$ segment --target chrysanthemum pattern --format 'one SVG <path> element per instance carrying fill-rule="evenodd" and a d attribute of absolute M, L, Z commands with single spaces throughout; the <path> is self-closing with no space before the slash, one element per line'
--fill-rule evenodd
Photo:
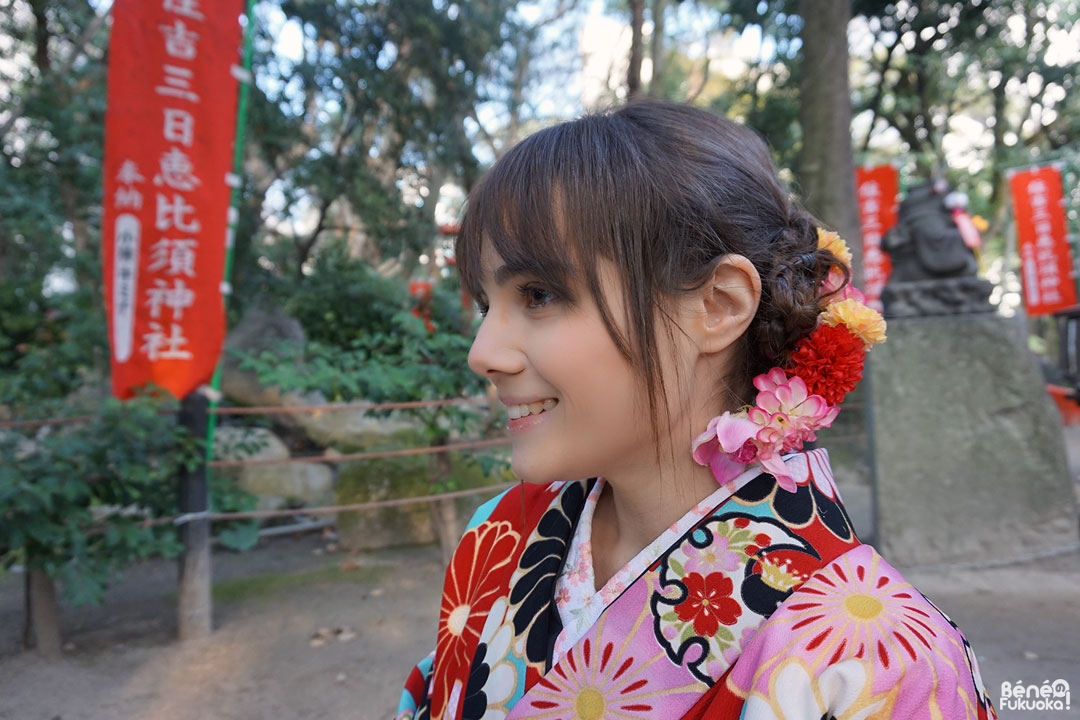
<path fill-rule="evenodd" d="M 517 566 L 511 579 L 509 599 L 515 632 L 515 652 L 541 673 L 548 659 L 549 635 L 557 634 L 561 627 L 553 627 L 549 620 L 558 623 L 558 614 L 550 612 L 555 590 L 556 578 L 571 539 L 574 524 L 582 509 L 587 492 L 585 482 L 572 482 L 567 484 L 552 502 L 529 537 L 524 551 L 516 558 Z"/>
<path fill-rule="evenodd" d="M 748 512 L 763 517 L 775 517 L 802 536 L 813 539 L 814 546 L 819 549 L 823 557 L 832 557 L 843 553 L 857 542 L 851 522 L 841 502 L 828 465 L 828 456 L 823 448 L 786 458 L 792 477 L 796 479 L 796 490 L 792 492 L 782 490 L 771 476 L 763 474 L 743 487 L 734 497 L 735 501 L 744 505 Z"/>
<path fill-rule="evenodd" d="M 545 675 L 548 643 L 562 625 L 551 606 L 556 573 L 581 510 L 585 485 L 574 483 L 524 499 L 510 498 L 465 535 L 448 575 L 435 665 L 416 668 L 428 691 L 411 682 L 401 716 L 447 720 L 584 719 L 650 720 L 683 716 L 708 690 L 729 709 L 743 704 L 747 720 L 775 718 L 962 717 L 994 718 L 969 646 L 958 629 L 867 546 L 859 546 L 841 506 L 823 451 L 787 459 L 797 492 L 778 492 L 775 478 L 763 473 L 693 526 L 682 526 L 673 537 L 680 538 L 619 595 Z M 524 508 L 533 531 L 525 543 L 513 529 Z"/>
<path fill-rule="evenodd" d="M 577 645 L 531 690 L 523 701 L 529 706 L 525 715 L 531 720 L 636 720 L 665 717 L 664 704 L 669 693 L 687 692 L 687 687 L 674 687 L 658 679 L 656 664 L 666 662 L 662 653 L 636 655 L 633 645 L 634 633 L 622 637 L 618 643 L 606 639 L 603 631 L 605 615 L 598 622 L 596 637 L 587 638 Z"/>
<path fill-rule="evenodd" d="M 480 643 L 473 661 L 463 705 L 462 720 L 502 720 L 522 693 L 525 668 L 523 660 L 513 654 L 511 648 L 514 637 L 513 622 L 507 619 L 508 607 L 505 598 L 499 598 L 492 607 L 479 638 Z"/>
<path fill-rule="evenodd" d="M 782 674 L 790 672 L 789 663 L 795 658 L 816 682 L 823 681 L 827 669 L 855 660 L 865 668 L 871 692 L 876 697 L 903 682 L 906 690 L 899 702 L 911 702 L 910 698 L 926 698 L 918 704 L 896 708 L 898 716 L 914 718 L 931 717 L 977 717 L 985 691 L 976 684 L 972 693 L 972 671 L 963 637 L 947 620 L 869 546 L 859 546 L 823 567 L 790 598 L 748 645 L 727 681 L 734 690 L 747 696 L 773 697 Z M 841 717 L 835 706 L 825 712 Z"/>
<path fill-rule="evenodd" d="M 448 679 L 467 674 L 471 664 L 471 652 L 475 648 L 489 609 L 501 593 L 499 586 L 483 582 L 512 563 L 520 537 L 507 521 L 482 523 L 466 532 L 461 541 L 453 561 L 447 571 L 441 608 L 436 657 L 449 671 L 438 674 L 444 680 L 436 686 L 432 695 L 431 716 L 437 720 L 443 717 L 448 707 L 454 708 L 451 696 L 454 692 Z"/>

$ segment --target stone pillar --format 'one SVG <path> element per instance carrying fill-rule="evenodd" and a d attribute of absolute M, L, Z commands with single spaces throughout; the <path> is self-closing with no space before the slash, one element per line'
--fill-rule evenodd
<path fill-rule="evenodd" d="M 1003 563 L 1080 547 L 1076 501 L 1068 469 L 1060 419 L 1028 350 L 1017 345 L 1007 320 L 992 313 L 890 318 L 887 343 L 874 348 L 868 357 L 873 389 L 872 426 L 874 432 L 878 546 L 885 557 L 896 566 Z"/>

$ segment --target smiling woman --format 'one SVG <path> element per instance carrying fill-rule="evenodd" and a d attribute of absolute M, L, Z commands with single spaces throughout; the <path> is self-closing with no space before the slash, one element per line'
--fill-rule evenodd
<path fill-rule="evenodd" d="M 839 413 L 839 405 L 861 376 L 866 351 L 884 338 L 884 323 L 848 282 L 850 256 L 844 242 L 795 205 L 776 175 L 763 142 L 750 130 L 689 106 L 648 101 L 549 128 L 530 137 L 504 156 L 470 194 L 457 246 L 458 268 L 484 315 L 469 356 L 469 367 L 493 384 L 510 417 L 513 470 L 525 483 L 482 506 L 473 519 L 447 572 L 436 651 L 412 673 L 397 718 L 649 718 L 994 717 L 969 645 L 957 628 L 854 533 L 837 491 L 825 449 L 801 451 Z"/>

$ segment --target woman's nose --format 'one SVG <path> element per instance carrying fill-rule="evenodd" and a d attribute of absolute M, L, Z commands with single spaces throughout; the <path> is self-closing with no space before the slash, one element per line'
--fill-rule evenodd
<path fill-rule="evenodd" d="M 508 321 L 490 312 L 480 325 L 469 352 L 468 363 L 471 369 L 480 376 L 489 377 L 500 374 L 511 375 L 520 372 L 524 369 L 524 354 L 517 342 L 513 338 L 513 333 Z"/>

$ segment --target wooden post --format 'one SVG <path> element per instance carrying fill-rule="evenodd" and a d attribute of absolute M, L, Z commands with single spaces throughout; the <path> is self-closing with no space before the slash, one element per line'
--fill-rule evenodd
<path fill-rule="evenodd" d="M 36 647 L 38 654 L 49 659 L 59 658 L 62 653 L 55 585 L 44 569 L 36 568 L 29 571 L 28 580 L 29 600 Z"/>
<path fill-rule="evenodd" d="M 179 525 L 179 537 L 183 547 L 179 560 L 178 633 L 180 641 L 209 636 L 212 629 L 210 522 L 205 518 L 196 518 Z M 204 458 L 195 469 L 181 471 L 179 482 L 179 511 L 182 515 L 207 512 L 209 505 L 209 492 L 206 462 Z M 182 400 L 180 412 L 180 422 L 194 437 L 206 439 L 208 426 L 208 399 L 202 392 L 194 391 Z"/>

